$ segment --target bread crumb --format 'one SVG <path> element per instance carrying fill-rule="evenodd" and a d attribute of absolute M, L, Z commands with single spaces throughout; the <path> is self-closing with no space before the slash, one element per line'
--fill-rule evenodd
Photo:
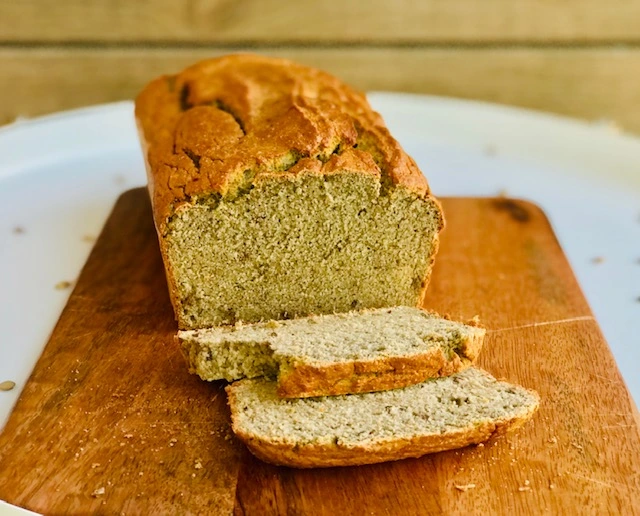
<path fill-rule="evenodd" d="M 557 443 L 557 439 L 556 436 L 552 436 L 552 437 L 548 439 L 548 443 L 552 444 L 556 444 Z"/>
<path fill-rule="evenodd" d="M 67 289 L 72 286 L 72 282 L 68 281 L 60 281 L 55 285 L 55 289 L 58 290 L 62 290 Z"/>
<path fill-rule="evenodd" d="M 454 484 L 455 489 L 456 489 L 463 492 L 469 490 L 469 489 L 473 489 L 477 486 L 475 484 L 471 483 L 463 485 L 458 484 Z"/>
<path fill-rule="evenodd" d="M 480 325 L 480 319 L 479 315 L 474 315 L 472 318 L 467 321 L 467 325 L 475 327 L 479 327 Z"/>
<path fill-rule="evenodd" d="M 577 449 L 582 452 L 585 449 L 580 444 L 573 442 L 570 444 Z"/>
<path fill-rule="evenodd" d="M 15 226 L 13 229 L 13 233 L 17 235 L 26 233 L 25 232 L 25 230 L 23 227 L 19 226 Z"/>
<path fill-rule="evenodd" d="M 197 459 L 194 466 L 196 470 L 197 469 L 202 469 L 203 467 L 201 461 L 198 459 Z"/>
<path fill-rule="evenodd" d="M 0 391 L 9 391 L 15 388 L 16 384 L 15 382 L 8 380 L 0 382 Z"/>
<path fill-rule="evenodd" d="M 477 448 L 484 448 L 484 443 L 479 443 L 477 446 Z"/>
<path fill-rule="evenodd" d="M 100 487 L 96 489 L 91 493 L 92 498 L 93 497 L 97 497 L 105 494 L 105 489 L 104 487 Z"/>
<path fill-rule="evenodd" d="M 91 469 L 94 469 L 100 467 L 100 463 L 92 463 L 91 465 Z"/>
<path fill-rule="evenodd" d="M 143 476 L 144 474 L 141 470 L 139 473 L 139 476 Z"/>
<path fill-rule="evenodd" d="M 600 264 L 605 262 L 605 258 L 602 256 L 597 256 L 593 258 L 591 260 L 593 264 Z"/>
<path fill-rule="evenodd" d="M 126 433 L 123 437 L 127 439 L 129 439 L 133 437 L 133 434 L 129 433 L 127 435 Z"/>
<path fill-rule="evenodd" d="M 484 148 L 484 153 L 486 156 L 493 157 L 493 156 L 497 155 L 498 150 L 496 145 L 492 144 L 487 144 Z"/>
<path fill-rule="evenodd" d="M 195 472 L 194 474 L 193 472 L 191 475 L 192 478 L 195 478 L 196 476 Z"/>
<path fill-rule="evenodd" d="M 606 118 L 602 118 L 593 121 L 592 124 L 601 128 L 613 134 L 618 134 L 622 133 L 622 129 L 619 123 L 613 120 Z"/>
<path fill-rule="evenodd" d="M 500 198 L 505 198 L 508 196 L 508 192 L 505 188 L 499 190 L 497 196 Z"/>
<path fill-rule="evenodd" d="M 555 490 L 556 486 L 554 483 L 550 483 L 549 485 L 549 489 L 553 490 L 554 488 Z"/>
<path fill-rule="evenodd" d="M 85 242 L 87 242 L 92 243 L 96 241 L 96 237 L 92 235 L 86 234 L 82 236 L 82 240 Z"/>
<path fill-rule="evenodd" d="M 519 492 L 531 491 L 531 487 L 526 485 L 524 486 L 517 487 Z"/>
<path fill-rule="evenodd" d="M 527 486 L 531 485 L 530 484 L 530 482 L 528 479 L 524 481 L 524 485 Z"/>
<path fill-rule="evenodd" d="M 176 442 L 177 444 L 177 439 L 175 438 L 171 438 L 169 442 L 169 446 L 173 447 L 175 444 Z"/>

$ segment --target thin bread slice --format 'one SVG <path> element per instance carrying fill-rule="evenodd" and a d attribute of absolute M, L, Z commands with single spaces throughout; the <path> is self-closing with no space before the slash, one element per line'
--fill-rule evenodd
<path fill-rule="evenodd" d="M 452 376 L 434 379 L 397 390 L 322 398 L 288 399 L 278 397 L 275 383 L 264 379 L 242 380 L 227 387 L 233 430 L 257 458 L 274 464 L 301 468 L 361 465 L 421 456 L 430 453 L 458 448 L 485 441 L 491 437 L 522 426 L 535 412 L 539 404 L 539 395 L 533 391 L 495 379 L 489 374 L 476 368 L 471 368 Z"/>
<path fill-rule="evenodd" d="M 278 394 L 284 397 L 309 397 L 388 390 L 422 382 L 429 378 L 454 374 L 470 366 L 479 355 L 485 333 L 484 329 L 448 320 L 420 309 L 409 307 L 397 307 L 253 324 L 241 327 L 223 327 L 178 332 L 178 337 L 191 371 L 206 380 L 253 378 L 264 376 L 277 378 Z"/>

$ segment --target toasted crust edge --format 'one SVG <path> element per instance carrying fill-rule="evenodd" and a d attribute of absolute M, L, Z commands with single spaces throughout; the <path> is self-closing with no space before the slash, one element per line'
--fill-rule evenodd
<path fill-rule="evenodd" d="M 476 361 L 482 347 L 485 334 L 485 329 L 479 329 L 462 342 L 457 353 L 448 358 L 440 347 L 428 353 L 409 357 L 390 357 L 373 361 L 336 363 L 326 366 L 317 366 L 301 363 L 286 367 L 281 364 L 278 376 L 278 395 L 287 398 L 296 398 L 373 392 L 399 388 L 419 383 L 431 378 L 448 376 L 467 369 Z"/>

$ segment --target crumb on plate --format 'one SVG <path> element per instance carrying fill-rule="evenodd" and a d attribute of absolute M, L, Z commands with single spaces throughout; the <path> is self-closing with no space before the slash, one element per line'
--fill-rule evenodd
<path fill-rule="evenodd" d="M 15 382 L 8 380 L 0 382 L 0 391 L 9 391 L 15 388 L 16 384 Z"/>

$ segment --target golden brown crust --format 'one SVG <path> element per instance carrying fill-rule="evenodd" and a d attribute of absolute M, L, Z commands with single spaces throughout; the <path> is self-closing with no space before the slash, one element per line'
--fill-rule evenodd
<path fill-rule="evenodd" d="M 278 376 L 278 394 L 283 397 L 296 398 L 339 395 L 380 391 L 404 387 L 425 381 L 430 378 L 448 376 L 468 368 L 476 361 L 482 347 L 485 332 L 478 331 L 463 342 L 458 352 L 448 357 L 442 349 L 436 348 L 429 352 L 421 355 L 404 357 L 390 357 L 373 361 L 362 362 L 357 361 L 331 364 L 327 366 L 317 366 L 299 363 L 280 368 Z"/>
<path fill-rule="evenodd" d="M 235 422 L 234 413 L 232 408 L 232 426 L 234 431 L 254 455 L 262 460 L 273 464 L 297 468 L 313 468 L 362 465 L 420 457 L 427 454 L 454 449 L 486 441 L 492 437 L 501 435 L 519 428 L 539 409 L 537 403 L 524 414 L 513 418 L 474 426 L 468 428 L 436 435 L 420 436 L 409 439 L 398 439 L 366 446 L 341 446 L 335 443 L 328 445 L 318 445 L 312 444 L 299 446 L 293 444 L 269 441 L 243 431 Z M 227 387 L 228 403 L 232 407 L 237 403 L 233 389 Z M 531 391 L 539 399 L 539 395 Z"/>
<path fill-rule="evenodd" d="M 340 169 L 363 173 L 375 172 L 425 197 L 429 195 L 428 184 L 415 163 L 389 134 L 380 116 L 371 109 L 365 97 L 326 73 L 285 60 L 252 55 L 231 55 L 198 63 L 174 76 L 165 76 L 152 81 L 137 98 L 135 112 L 146 160 L 150 191 L 158 232 L 163 233 L 167 219 L 180 204 L 209 193 L 232 194 L 240 187 L 266 173 L 286 174 L 307 172 L 326 173 Z"/>

